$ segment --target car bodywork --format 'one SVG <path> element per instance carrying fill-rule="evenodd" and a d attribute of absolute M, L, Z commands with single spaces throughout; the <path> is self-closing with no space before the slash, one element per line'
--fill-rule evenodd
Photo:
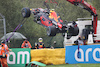
<path fill-rule="evenodd" d="M 71 34 L 68 36 L 74 36 L 78 35 L 79 31 L 79 30 L 76 23 L 73 21 L 72 20 L 72 25 L 69 26 L 65 24 L 64 23 L 60 16 L 56 13 L 54 9 L 49 9 L 51 10 L 40 8 L 31 8 L 33 9 L 27 8 L 23 8 L 22 11 L 22 15 L 25 19 L 26 18 L 30 17 L 31 13 L 34 15 L 34 21 L 39 24 L 43 26 L 47 29 L 47 35 L 50 36 L 54 36 L 58 33 L 63 33 L 67 32 Z"/>

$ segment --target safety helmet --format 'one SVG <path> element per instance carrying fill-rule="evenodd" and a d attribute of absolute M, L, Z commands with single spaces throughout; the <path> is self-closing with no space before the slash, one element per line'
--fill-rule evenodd
<path fill-rule="evenodd" d="M 41 38 L 38 39 L 39 42 L 43 42 L 43 39 Z"/>
<path fill-rule="evenodd" d="M 5 44 L 5 41 L 1 41 L 1 43 Z"/>
<path fill-rule="evenodd" d="M 4 44 L 6 43 L 4 42 L 0 42 Z"/>
<path fill-rule="evenodd" d="M 56 11 L 54 9 L 50 9 L 50 12 Z"/>

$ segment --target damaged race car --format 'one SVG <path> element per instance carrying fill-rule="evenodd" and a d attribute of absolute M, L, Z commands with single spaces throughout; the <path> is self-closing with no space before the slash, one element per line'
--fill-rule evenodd
<path fill-rule="evenodd" d="M 32 13 L 34 16 L 34 21 L 39 24 L 43 26 L 47 29 L 47 35 L 50 36 L 54 36 L 58 33 L 68 33 L 67 37 L 68 35 L 69 39 L 71 36 L 77 36 L 79 32 L 79 28 L 77 26 L 76 22 L 74 22 L 73 20 L 72 25 L 69 26 L 64 23 L 60 16 L 56 13 L 54 9 L 50 9 L 36 8 L 31 8 L 33 9 L 27 8 L 26 7 L 22 9 L 22 16 L 25 18 L 31 17 L 30 16 Z"/>

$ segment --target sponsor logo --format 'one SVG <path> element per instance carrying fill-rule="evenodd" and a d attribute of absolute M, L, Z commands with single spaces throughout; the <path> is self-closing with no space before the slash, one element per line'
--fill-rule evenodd
<path fill-rule="evenodd" d="M 7 60 L 8 64 L 25 64 L 25 59 L 27 64 L 28 62 L 29 64 L 30 58 L 30 53 L 27 51 L 19 51 L 19 53 L 18 51 L 16 55 L 14 52 L 10 52 L 10 56 L 8 54 Z M 12 60 L 10 60 L 10 57 L 11 56 L 12 56 Z"/>
<path fill-rule="evenodd" d="M 80 47 L 79 52 L 80 58 L 78 58 L 77 54 L 78 56 L 78 49 L 76 50 L 74 56 L 76 61 L 80 62 L 84 62 L 85 60 L 85 62 L 89 62 L 89 56 L 92 56 L 92 57 L 95 61 L 100 62 L 100 56 L 98 58 L 97 55 L 98 52 L 99 54 L 100 55 L 100 48 L 94 48 L 96 49 L 90 48 L 89 48 L 84 52 Z M 91 54 L 92 55 L 90 55 L 90 54 Z"/>

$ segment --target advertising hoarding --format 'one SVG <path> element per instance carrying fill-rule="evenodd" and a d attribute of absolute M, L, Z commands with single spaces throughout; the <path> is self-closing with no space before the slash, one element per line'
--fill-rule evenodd
<path fill-rule="evenodd" d="M 8 65 L 12 67 L 16 67 L 20 66 L 21 67 L 25 67 L 25 64 L 30 62 L 30 48 L 12 48 L 12 53 L 11 51 L 9 56 L 8 54 L 7 61 Z"/>
<path fill-rule="evenodd" d="M 100 63 L 100 45 L 81 45 L 79 50 L 79 54 L 78 51 L 78 46 L 66 46 L 65 55 L 65 63 L 71 64 L 80 63 Z"/>

